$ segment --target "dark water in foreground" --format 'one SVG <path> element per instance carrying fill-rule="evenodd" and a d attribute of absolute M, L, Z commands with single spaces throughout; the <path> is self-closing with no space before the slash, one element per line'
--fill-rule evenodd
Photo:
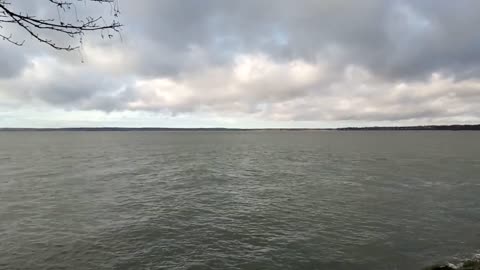
<path fill-rule="evenodd" d="M 277 132 L 0 132 L 0 269 L 420 269 L 431 264 L 471 256 L 480 251 L 480 132 Z"/>

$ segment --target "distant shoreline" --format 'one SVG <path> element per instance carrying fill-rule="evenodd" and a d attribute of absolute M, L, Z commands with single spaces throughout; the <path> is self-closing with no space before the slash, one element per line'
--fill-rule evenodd
<path fill-rule="evenodd" d="M 142 127 L 138 128 L 120 127 L 81 127 L 59 128 L 0 128 L 0 131 L 77 131 L 463 131 L 480 131 L 480 124 L 478 125 L 436 125 L 414 126 L 391 126 L 355 127 L 329 128 L 250 128 L 184 128 Z"/>

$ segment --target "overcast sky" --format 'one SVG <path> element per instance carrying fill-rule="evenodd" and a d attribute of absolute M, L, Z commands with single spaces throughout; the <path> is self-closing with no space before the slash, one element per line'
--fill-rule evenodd
<path fill-rule="evenodd" d="M 87 36 L 81 52 L 63 53 L 38 43 L 15 28 L 0 29 L 14 33 L 16 37 L 27 40 L 22 48 L 0 40 L 0 127 L 140 126 L 195 127 L 330 127 L 342 126 L 480 123 L 480 17 L 480 1 L 472 0 L 447 1 L 425 0 L 398 1 L 286 0 L 244 0 L 240 1 L 210 0 L 122 0 L 120 4 L 123 27 L 121 39 L 117 36 L 111 40 L 102 40 L 99 34 Z M 57 14 L 56 8 L 44 0 L 16 0 L 13 9 L 26 10 L 32 14 Z M 110 15 L 109 6 L 80 2 L 77 12 Z M 60 36 L 60 42 L 70 42 Z"/>

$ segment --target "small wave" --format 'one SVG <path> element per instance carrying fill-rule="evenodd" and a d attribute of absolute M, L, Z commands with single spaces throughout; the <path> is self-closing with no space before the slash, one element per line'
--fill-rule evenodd
<path fill-rule="evenodd" d="M 480 270 L 480 254 L 476 254 L 473 258 L 463 260 L 456 262 L 452 262 L 444 264 L 436 265 L 429 267 L 423 269 L 426 270 Z"/>

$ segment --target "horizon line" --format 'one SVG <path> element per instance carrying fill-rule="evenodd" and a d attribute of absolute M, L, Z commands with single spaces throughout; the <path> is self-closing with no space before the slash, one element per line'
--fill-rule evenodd
<path fill-rule="evenodd" d="M 281 130 L 290 130 L 294 131 L 305 130 L 322 130 L 326 131 L 331 130 L 406 130 L 480 130 L 480 124 L 452 124 L 450 125 L 419 125 L 397 126 L 363 126 L 333 127 L 303 127 L 294 128 L 290 127 L 277 127 L 243 128 L 213 127 L 133 127 L 111 126 L 85 127 L 80 126 L 76 127 L 0 127 L 0 131 L 136 131 L 202 131 L 200 130 L 209 131 L 242 131 Z"/>

